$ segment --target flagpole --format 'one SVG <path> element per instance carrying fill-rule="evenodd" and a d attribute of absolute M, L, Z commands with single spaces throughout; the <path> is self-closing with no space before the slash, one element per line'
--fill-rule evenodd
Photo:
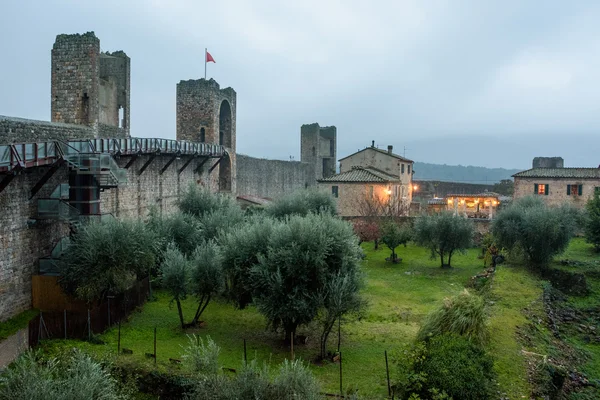
<path fill-rule="evenodd" d="M 205 58 L 204 56 L 205 62 L 205 79 L 206 81 L 207 62 L 207 48 L 205 48 Z"/>

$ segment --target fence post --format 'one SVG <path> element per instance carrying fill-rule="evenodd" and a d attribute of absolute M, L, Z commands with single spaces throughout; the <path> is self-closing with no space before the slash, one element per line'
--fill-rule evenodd
<path fill-rule="evenodd" d="M 157 358 L 156 353 L 156 332 L 157 328 L 155 326 L 154 329 L 154 355 L 155 365 L 156 363 Z"/>
<path fill-rule="evenodd" d="M 337 348 L 338 353 L 340 352 L 341 336 L 341 315 L 338 319 L 338 350 Z"/>
<path fill-rule="evenodd" d="M 292 332 L 291 335 L 290 340 L 291 338 L 291 360 L 293 361 L 295 359 L 294 354 L 294 332 Z"/>
<path fill-rule="evenodd" d="M 87 313 L 88 331 L 88 341 L 91 341 L 91 323 L 90 314 L 90 310 L 88 307 Z"/>
<path fill-rule="evenodd" d="M 118 354 L 120 353 L 121 337 L 121 321 L 119 318 L 118 325 Z"/>
<path fill-rule="evenodd" d="M 340 351 L 339 356 L 339 367 L 340 385 L 340 397 L 343 398 L 343 393 L 342 374 L 342 354 Z"/>
<path fill-rule="evenodd" d="M 388 397 L 390 397 L 393 399 L 390 382 L 389 369 L 388 361 L 387 350 L 384 351 L 385 356 L 386 370 L 387 381 L 388 391 Z"/>
<path fill-rule="evenodd" d="M 66 313 L 66 309 L 64 309 L 64 335 L 65 341 L 67 338 L 67 322 Z"/>
<path fill-rule="evenodd" d="M 245 337 L 243 342 L 244 346 L 244 360 L 246 366 L 247 364 L 247 351 L 246 344 L 246 340 Z"/>
<path fill-rule="evenodd" d="M 111 325 L 110 318 L 111 320 L 110 307 L 110 301 L 111 297 L 109 296 L 107 296 L 108 303 L 107 308 L 108 309 L 107 313 L 108 319 L 108 326 L 106 327 L 110 327 Z"/>

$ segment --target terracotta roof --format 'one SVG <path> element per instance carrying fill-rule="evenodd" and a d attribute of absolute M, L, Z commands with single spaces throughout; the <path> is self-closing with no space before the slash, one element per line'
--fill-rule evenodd
<path fill-rule="evenodd" d="M 481 192 L 483 193 L 473 194 L 448 194 L 447 193 L 446 198 L 451 197 L 493 197 L 497 198 L 501 197 L 501 195 L 497 193 L 493 192 Z"/>
<path fill-rule="evenodd" d="M 516 173 L 512 177 L 527 178 L 560 178 L 583 179 L 600 179 L 600 168 L 533 168 L 528 170 Z"/>
<path fill-rule="evenodd" d="M 349 171 L 334 175 L 330 177 L 319 180 L 319 182 L 364 182 L 383 183 L 399 181 L 399 177 L 387 174 L 377 169 L 368 167 L 355 167 Z"/>
<path fill-rule="evenodd" d="M 413 163 L 413 161 L 404 157 L 401 156 L 394 153 L 390 153 L 386 150 L 373 147 L 365 147 L 367 148 L 358 151 L 340 159 L 337 161 L 341 161 L 347 158 L 355 155 L 359 153 L 370 149 L 381 153 L 401 160 L 408 163 Z"/>

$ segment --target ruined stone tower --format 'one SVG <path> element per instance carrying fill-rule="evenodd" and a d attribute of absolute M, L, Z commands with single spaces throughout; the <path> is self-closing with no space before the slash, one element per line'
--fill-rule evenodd
<path fill-rule="evenodd" d="M 52 49 L 51 100 L 51 122 L 63 122 L 90 126 L 95 129 L 96 136 L 107 137 L 128 136 L 130 123 L 130 58 L 122 51 L 101 53 L 99 40 L 92 31 L 84 34 L 58 35 Z"/>
<path fill-rule="evenodd" d="M 177 121 L 176 135 L 178 140 L 183 140 L 221 144 L 226 148 L 227 155 L 219 161 L 218 187 L 220 192 L 227 192 L 236 193 L 235 181 L 236 171 L 235 153 L 236 149 L 236 92 L 230 87 L 222 89 L 212 77 L 209 81 L 204 79 L 180 81 L 177 85 L 176 105 Z"/>
<path fill-rule="evenodd" d="M 335 126 L 325 127 L 320 127 L 318 123 L 314 123 L 301 126 L 301 161 L 312 165 L 314 169 L 314 181 L 334 175 L 336 171 L 337 130 Z"/>

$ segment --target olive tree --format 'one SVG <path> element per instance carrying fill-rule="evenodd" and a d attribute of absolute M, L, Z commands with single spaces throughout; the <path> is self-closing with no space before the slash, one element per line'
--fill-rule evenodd
<path fill-rule="evenodd" d="M 243 309 L 252 302 L 252 294 L 253 288 L 251 278 L 251 268 L 259 262 L 259 257 L 266 254 L 275 222 L 272 218 L 260 215 L 256 215 L 249 218 L 235 229 L 225 232 L 220 238 L 223 259 L 222 263 L 226 282 L 226 295 L 239 309 Z"/>
<path fill-rule="evenodd" d="M 429 216 L 425 215 L 417 218 L 414 225 L 414 241 L 419 245 L 430 249 L 432 259 L 440 256 L 440 263 L 441 267 L 451 267 L 451 263 L 452 255 L 456 252 L 465 252 L 472 244 L 474 229 L 472 222 L 465 218 L 460 216 L 456 216 L 451 213 L 446 212 L 436 214 Z"/>
<path fill-rule="evenodd" d="M 194 252 L 191 261 L 191 268 L 190 293 L 194 295 L 198 301 L 198 306 L 194 317 L 190 325 L 196 325 L 200 317 L 213 297 L 221 293 L 224 286 L 224 281 L 222 267 L 222 256 L 219 246 L 213 241 L 207 241 L 198 246 Z"/>
<path fill-rule="evenodd" d="M 132 287 L 135 281 L 147 277 L 150 270 L 154 265 L 158 249 L 156 236 L 146 225 L 138 221 L 122 220 L 110 220 L 99 223 L 91 223 L 83 225 L 73 236 L 69 245 L 58 264 L 59 271 L 61 276 L 59 282 L 67 294 L 84 300 L 89 303 L 102 300 L 106 295 L 113 295 L 122 293 Z"/>
<path fill-rule="evenodd" d="M 522 250 L 530 266 L 536 269 L 544 269 L 555 255 L 559 254 L 566 249 L 577 228 L 579 217 L 578 212 L 569 206 L 555 207 L 548 207 L 541 199 L 531 196 L 517 200 L 510 206 L 498 214 L 492 225 L 492 232 L 499 246 L 511 250 L 518 248 Z"/>
<path fill-rule="evenodd" d="M 171 301 L 176 303 L 181 326 L 182 330 L 186 326 L 184 320 L 183 309 L 182 311 L 181 301 L 185 300 L 190 293 L 191 263 L 180 250 L 171 244 L 167 249 L 164 256 L 164 260 L 161 266 L 161 276 L 162 284 L 171 297 Z"/>
<path fill-rule="evenodd" d="M 395 263 L 398 259 L 395 249 L 399 246 L 407 243 L 411 240 L 412 236 L 412 232 L 409 228 L 405 226 L 401 226 L 391 221 L 385 224 L 384 224 L 381 230 L 381 241 L 392 251 L 390 260 Z"/>
<path fill-rule="evenodd" d="M 294 336 L 298 326 L 312 321 L 317 315 L 323 304 L 327 284 L 339 274 L 347 275 L 352 279 L 359 279 L 359 263 L 361 251 L 350 224 L 330 215 L 320 214 L 310 214 L 305 217 L 295 216 L 274 225 L 269 241 L 266 253 L 258 257 L 258 263 L 252 267 L 251 276 L 253 287 L 253 299 L 258 309 L 267 319 L 273 328 L 283 328 L 286 340 Z M 358 291 L 358 284 L 352 286 L 354 290 Z"/>
<path fill-rule="evenodd" d="M 264 209 L 266 214 L 272 217 L 281 219 L 293 215 L 305 216 L 310 213 L 325 213 L 333 215 L 337 213 L 335 201 L 332 196 L 325 192 L 314 189 L 300 190 L 277 199 Z"/>

